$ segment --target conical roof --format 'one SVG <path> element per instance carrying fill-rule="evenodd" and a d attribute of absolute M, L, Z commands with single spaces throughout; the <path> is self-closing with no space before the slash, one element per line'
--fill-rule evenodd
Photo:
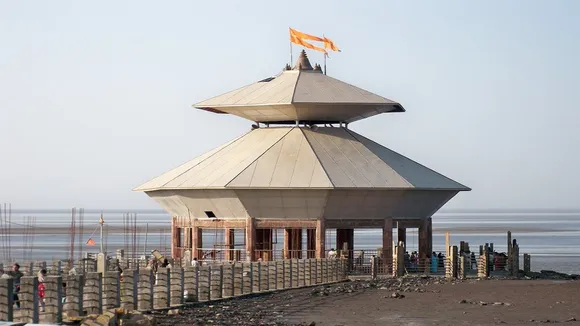
<path fill-rule="evenodd" d="M 295 66 L 290 70 L 286 69 L 279 74 L 240 88 L 195 104 L 194 107 L 216 113 L 226 113 L 233 114 L 252 121 L 274 124 L 293 124 L 297 120 L 303 123 L 325 123 L 352 122 L 382 113 L 395 112 L 404 112 L 403 106 L 396 102 L 321 73 L 321 68 L 313 69 L 304 50 L 299 57 Z"/>
<path fill-rule="evenodd" d="M 236 139 L 194 159 L 134 189 L 140 191 L 208 189 L 335 189 L 418 190 L 438 190 L 465 191 L 469 188 L 421 165 L 346 128 L 271 127 L 256 129 Z"/>

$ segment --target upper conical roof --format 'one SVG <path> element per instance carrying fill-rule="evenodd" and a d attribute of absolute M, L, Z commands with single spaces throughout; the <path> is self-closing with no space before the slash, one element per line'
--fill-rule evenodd
<path fill-rule="evenodd" d="M 381 113 L 392 112 L 404 112 L 403 106 L 396 102 L 370 92 L 321 73 L 320 67 L 313 68 L 305 52 L 303 50 L 292 70 L 286 69 L 281 73 L 246 86 L 195 104 L 194 107 L 216 113 L 227 113 L 236 115 L 252 121 L 268 123 L 293 123 L 297 120 L 306 123 L 325 123 L 352 122 Z"/>

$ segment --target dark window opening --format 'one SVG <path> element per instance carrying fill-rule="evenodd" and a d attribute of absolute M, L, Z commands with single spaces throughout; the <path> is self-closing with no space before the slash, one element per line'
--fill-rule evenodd
<path fill-rule="evenodd" d="M 217 216 L 211 211 L 205 211 L 206 216 L 210 218 L 214 218 Z"/>

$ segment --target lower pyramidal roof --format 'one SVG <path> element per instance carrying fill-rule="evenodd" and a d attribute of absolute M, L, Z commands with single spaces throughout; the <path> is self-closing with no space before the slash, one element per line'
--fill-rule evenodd
<path fill-rule="evenodd" d="M 133 190 L 140 191 L 200 189 L 381 189 L 405 189 L 469 191 L 469 188 L 364 137 L 346 128 L 322 127 L 272 127 L 256 129 L 145 183 Z"/>

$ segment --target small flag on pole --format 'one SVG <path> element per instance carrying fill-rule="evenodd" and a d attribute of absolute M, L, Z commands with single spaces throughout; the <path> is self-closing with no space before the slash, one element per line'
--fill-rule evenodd
<path fill-rule="evenodd" d="M 100 225 L 103 225 L 104 223 L 103 215 L 101 214 L 99 222 Z"/>
<path fill-rule="evenodd" d="M 94 241 L 92 238 L 89 238 L 87 242 L 86 243 L 87 246 L 92 246 L 96 245 L 95 239 Z"/>

